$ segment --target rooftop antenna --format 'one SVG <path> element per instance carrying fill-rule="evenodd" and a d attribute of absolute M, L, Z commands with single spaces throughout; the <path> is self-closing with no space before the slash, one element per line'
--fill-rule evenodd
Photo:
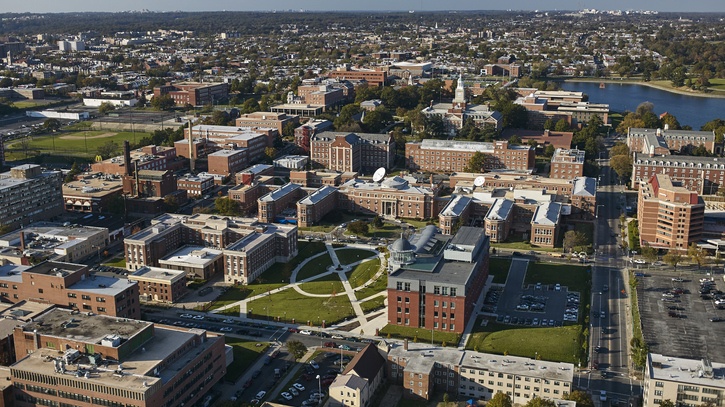
<path fill-rule="evenodd" d="M 373 180 L 374 182 L 378 182 L 382 181 L 386 174 L 386 169 L 383 167 L 379 167 L 375 172 L 373 176 Z"/>

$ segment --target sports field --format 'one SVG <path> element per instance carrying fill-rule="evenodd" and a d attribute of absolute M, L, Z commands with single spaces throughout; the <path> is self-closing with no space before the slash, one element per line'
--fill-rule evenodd
<path fill-rule="evenodd" d="M 81 131 L 57 133 L 50 135 L 31 136 L 27 151 L 27 158 L 42 154 L 78 157 L 92 159 L 96 156 L 98 147 L 110 141 L 117 143 L 119 147 L 118 154 L 120 154 L 124 140 L 129 140 L 132 144 L 151 134 L 143 132 L 118 132 L 102 130 L 98 131 Z M 26 158 L 26 153 L 21 140 L 15 140 L 5 146 L 6 161 L 22 160 Z"/>

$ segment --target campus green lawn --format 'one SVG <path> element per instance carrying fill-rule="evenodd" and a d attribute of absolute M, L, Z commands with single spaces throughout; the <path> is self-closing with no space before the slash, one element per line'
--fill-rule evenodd
<path fill-rule="evenodd" d="M 124 257 L 115 257 L 117 258 L 110 259 L 106 262 L 103 263 L 103 265 L 120 268 L 126 268 L 126 261 Z"/>
<path fill-rule="evenodd" d="M 505 284 L 510 268 L 511 262 L 511 258 L 491 258 L 489 262 L 489 274 L 494 275 L 493 283 L 501 284 Z"/>
<path fill-rule="evenodd" d="M 372 251 L 363 249 L 353 248 L 345 248 L 336 250 L 335 252 L 341 264 L 346 265 L 354 263 L 376 255 L 376 253 Z"/>
<path fill-rule="evenodd" d="M 525 279 L 524 284 L 533 284 L 537 283 L 548 284 L 558 284 L 568 287 L 569 291 L 577 291 L 582 293 L 582 302 L 587 296 L 584 294 L 590 286 L 590 275 L 588 271 L 589 266 L 577 266 L 565 264 L 529 263 Z"/>
<path fill-rule="evenodd" d="M 447 332 L 433 331 L 422 328 L 408 327 L 389 324 L 380 330 L 380 336 L 389 336 L 392 338 L 407 338 L 414 341 L 424 343 L 431 343 L 431 331 L 433 334 L 433 342 L 439 344 L 445 342 L 446 346 L 457 346 L 460 334 Z"/>
<path fill-rule="evenodd" d="M 225 376 L 225 380 L 231 382 L 236 382 L 253 364 L 262 353 L 266 350 L 270 343 L 262 342 L 248 341 L 233 337 L 225 336 L 225 343 L 233 347 L 233 352 L 234 360 L 228 368 Z M 258 344 L 262 344 L 262 346 L 255 346 Z"/>
<path fill-rule="evenodd" d="M 550 248 L 535 246 L 528 242 L 530 241 L 506 241 L 508 242 L 496 243 L 491 243 L 491 246 L 495 248 L 502 248 L 512 250 L 518 250 L 527 251 L 532 250 L 548 252 L 560 252 L 563 250 L 560 248 Z"/>
<path fill-rule="evenodd" d="M 380 258 L 376 258 L 371 260 L 364 262 L 358 265 L 352 270 L 348 276 L 348 280 L 350 283 L 353 289 L 361 286 L 373 278 L 380 268 Z"/>
<path fill-rule="evenodd" d="M 330 255 L 326 253 L 312 259 L 306 264 L 300 270 L 297 275 L 297 281 L 298 281 L 329 271 L 327 270 L 333 263 Z"/>
<path fill-rule="evenodd" d="M 311 294 L 339 294 L 344 295 L 344 288 L 337 273 L 332 273 L 309 282 L 299 284 L 302 290 Z"/>
<path fill-rule="evenodd" d="M 252 301 L 247 304 L 248 312 L 262 318 L 266 317 L 268 308 L 270 317 L 285 317 L 289 320 L 294 318 L 297 323 L 305 324 L 309 322 L 318 327 L 323 319 L 329 325 L 355 315 L 351 305 L 346 295 L 339 295 L 324 298 L 316 297 L 309 297 L 299 293 L 292 288 L 275 294 Z"/>
<path fill-rule="evenodd" d="M 391 239 L 396 239 L 400 237 L 402 229 L 398 224 L 387 222 L 385 222 L 381 228 L 376 228 L 370 225 L 369 232 L 367 235 L 369 237 L 373 237 Z"/>
<path fill-rule="evenodd" d="M 533 328 L 529 327 L 504 325 L 489 321 L 488 325 L 481 327 L 477 320 L 474 331 L 466 345 L 466 349 L 498 354 L 506 354 L 532 358 L 539 357 L 544 360 L 575 363 L 579 361 L 578 357 L 582 349 L 580 343 L 581 326 L 577 325 L 546 328 Z"/>
<path fill-rule="evenodd" d="M 384 307 L 385 296 L 379 296 L 367 301 L 360 303 L 361 309 L 362 307 L 363 312 L 368 313 L 373 311 L 378 310 Z"/>
<path fill-rule="evenodd" d="M 386 271 L 384 272 L 371 284 L 355 292 L 356 297 L 358 300 L 362 300 L 387 289 L 387 284 L 388 280 Z"/>
<path fill-rule="evenodd" d="M 34 153 L 92 158 L 96 156 L 98 147 L 105 144 L 110 141 L 115 142 L 119 147 L 117 154 L 121 154 L 121 149 L 124 140 L 140 140 L 144 137 L 149 136 L 149 133 L 141 132 L 121 132 L 98 130 L 93 131 L 63 132 L 36 136 L 32 136 L 29 147 L 29 151 Z M 7 150 L 13 159 L 24 159 L 25 154 L 21 149 L 19 142 L 9 143 Z"/>

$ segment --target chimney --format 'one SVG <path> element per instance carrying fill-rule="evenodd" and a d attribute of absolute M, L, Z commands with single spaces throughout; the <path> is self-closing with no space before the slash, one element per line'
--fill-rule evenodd
<path fill-rule="evenodd" d="M 21 252 L 24 252 L 26 247 L 24 231 L 21 231 L 20 234 L 20 248 Z"/>
<path fill-rule="evenodd" d="M 189 150 L 190 168 L 190 172 L 193 173 L 195 165 L 194 164 L 194 152 L 193 139 L 192 124 L 190 119 L 189 122 Z"/>
<path fill-rule="evenodd" d="M 132 175 L 131 163 L 130 150 L 130 144 L 128 140 L 124 140 L 124 164 L 126 172 L 128 176 Z"/>
<path fill-rule="evenodd" d="M 136 167 L 134 172 L 135 174 L 135 195 L 136 197 L 140 197 L 139 182 L 138 165 L 138 161 L 135 161 L 135 167 Z"/>
<path fill-rule="evenodd" d="M 406 351 L 408 351 L 408 340 L 407 338 L 404 340 L 403 349 Z"/>

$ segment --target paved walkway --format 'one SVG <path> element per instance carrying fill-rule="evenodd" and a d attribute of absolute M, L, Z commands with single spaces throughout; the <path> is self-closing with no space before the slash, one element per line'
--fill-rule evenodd
<path fill-rule="evenodd" d="M 323 278 L 336 272 L 355 313 L 355 317 L 341 324 L 334 325 L 333 327 L 340 327 L 357 322 L 364 331 L 373 333 L 387 324 L 386 315 L 381 324 L 380 317 L 368 321 L 360 303 L 382 296 L 387 296 L 386 291 L 374 294 L 361 300 L 356 299 L 355 291 L 359 291 L 373 284 L 386 270 L 381 266 L 374 276 L 359 287 L 353 288 L 349 282 L 346 273 L 353 269 L 360 264 L 371 260 L 374 256 L 346 265 L 342 265 L 341 270 L 336 269 L 340 262 L 332 244 L 326 243 L 327 251 L 315 255 L 301 262 L 292 272 L 290 279 L 290 284 L 220 307 L 212 312 L 220 312 L 238 306 L 240 310 L 240 316 L 246 316 L 249 302 L 286 290 L 293 289 L 303 295 L 310 297 L 325 298 L 330 298 L 334 294 L 315 294 L 306 292 L 302 289 L 301 284 Z M 297 277 L 300 270 L 312 260 L 326 254 L 331 257 L 333 265 L 326 271 L 298 281 Z M 349 245 L 349 247 L 363 248 L 375 252 L 380 259 L 382 265 L 384 261 L 384 255 L 364 245 Z"/>
<path fill-rule="evenodd" d="M 474 327 L 482 308 L 486 294 L 490 288 L 493 283 L 494 275 L 489 275 L 485 284 L 478 299 L 476 300 L 474 310 L 468 322 L 460 339 L 458 344 L 458 348 L 462 350 L 464 349 L 472 332 Z"/>

